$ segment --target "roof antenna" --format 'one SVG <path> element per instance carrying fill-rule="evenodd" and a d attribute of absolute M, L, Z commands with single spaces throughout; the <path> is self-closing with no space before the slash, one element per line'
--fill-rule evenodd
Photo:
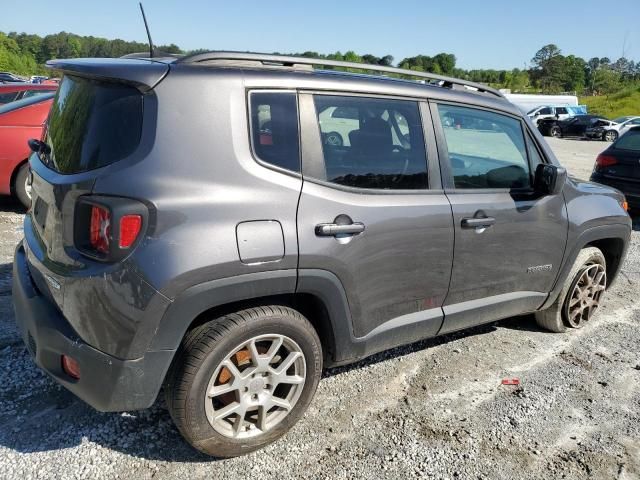
<path fill-rule="evenodd" d="M 139 2 L 139 6 L 141 11 L 148 39 L 149 46 L 149 50 L 150 58 L 154 58 L 154 48 L 147 21 L 143 7 L 142 2 Z"/>

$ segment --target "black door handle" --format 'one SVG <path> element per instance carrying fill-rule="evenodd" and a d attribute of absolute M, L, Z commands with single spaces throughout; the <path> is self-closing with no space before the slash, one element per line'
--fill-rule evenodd
<path fill-rule="evenodd" d="M 485 228 L 490 226 L 495 223 L 495 218 L 491 217 L 485 217 L 481 218 L 463 218 L 461 222 L 461 228 Z"/>
<path fill-rule="evenodd" d="M 348 224 L 338 224 L 334 223 L 326 224 L 320 224 L 315 227 L 316 235 L 321 236 L 335 236 L 343 234 L 344 235 L 355 235 L 361 233 L 365 230 L 365 224 L 358 222 Z"/>

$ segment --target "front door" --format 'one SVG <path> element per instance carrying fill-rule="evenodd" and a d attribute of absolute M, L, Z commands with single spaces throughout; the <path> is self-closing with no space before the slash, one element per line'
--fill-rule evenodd
<path fill-rule="evenodd" d="M 543 159 L 524 123 L 517 117 L 483 109 L 440 103 L 431 107 L 439 139 L 438 143 L 445 190 L 452 206 L 455 241 L 454 262 L 450 288 L 444 304 L 445 321 L 443 332 L 461 329 L 469 326 L 534 310 L 542 304 L 553 285 L 564 253 L 568 225 L 562 195 L 536 196 L 532 190 L 533 170 Z"/>
<path fill-rule="evenodd" d="M 426 103 L 421 107 L 426 116 L 426 143 L 420 104 L 416 101 L 343 94 L 300 94 L 300 106 L 304 180 L 298 211 L 299 269 L 324 269 L 335 276 L 343 286 L 349 306 L 354 337 L 367 339 L 388 334 L 388 345 L 418 339 L 401 336 L 409 330 L 421 338 L 436 334 L 442 323 L 442 306 L 448 287 L 453 255 L 453 233 L 449 203 L 441 188 L 432 126 Z M 330 113 L 350 116 L 347 128 L 340 131 L 343 142 L 332 141 L 332 132 L 339 131 Z"/>

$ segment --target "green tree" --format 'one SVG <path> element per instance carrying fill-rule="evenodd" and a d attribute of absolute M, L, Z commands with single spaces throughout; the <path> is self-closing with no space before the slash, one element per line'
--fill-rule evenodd
<path fill-rule="evenodd" d="M 561 54 L 561 50 L 554 44 L 548 44 L 537 51 L 532 60 L 534 66 L 530 72 L 530 74 L 535 83 L 546 93 L 555 93 L 561 91 L 563 86 L 564 81 L 565 57 Z"/>
<path fill-rule="evenodd" d="M 609 95 L 620 88 L 621 74 L 609 68 L 601 68 L 596 71 L 594 83 L 595 91 L 601 94 Z"/>

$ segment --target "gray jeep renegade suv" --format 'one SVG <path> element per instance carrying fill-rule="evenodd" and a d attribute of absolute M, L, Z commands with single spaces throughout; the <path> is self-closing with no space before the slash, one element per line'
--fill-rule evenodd
<path fill-rule="evenodd" d="M 382 350 L 511 316 L 534 312 L 541 326 L 555 332 L 569 331 L 589 321 L 621 266 L 632 230 L 622 194 L 610 188 L 569 178 L 531 122 L 494 89 L 460 80 L 393 68 L 281 56 L 214 52 L 175 59 L 93 59 L 52 61 L 49 66 L 65 72 L 42 140 L 31 140 L 32 205 L 24 221 L 24 239 L 15 252 L 13 294 L 17 320 L 25 342 L 36 363 L 62 385 L 101 412 L 149 408 L 163 385 L 169 410 L 181 434 L 198 450 L 224 458 L 252 451 L 276 440 L 295 424 L 310 403 L 324 367 L 350 363 Z M 377 74 L 349 74 L 339 69 L 360 69 Z"/>

